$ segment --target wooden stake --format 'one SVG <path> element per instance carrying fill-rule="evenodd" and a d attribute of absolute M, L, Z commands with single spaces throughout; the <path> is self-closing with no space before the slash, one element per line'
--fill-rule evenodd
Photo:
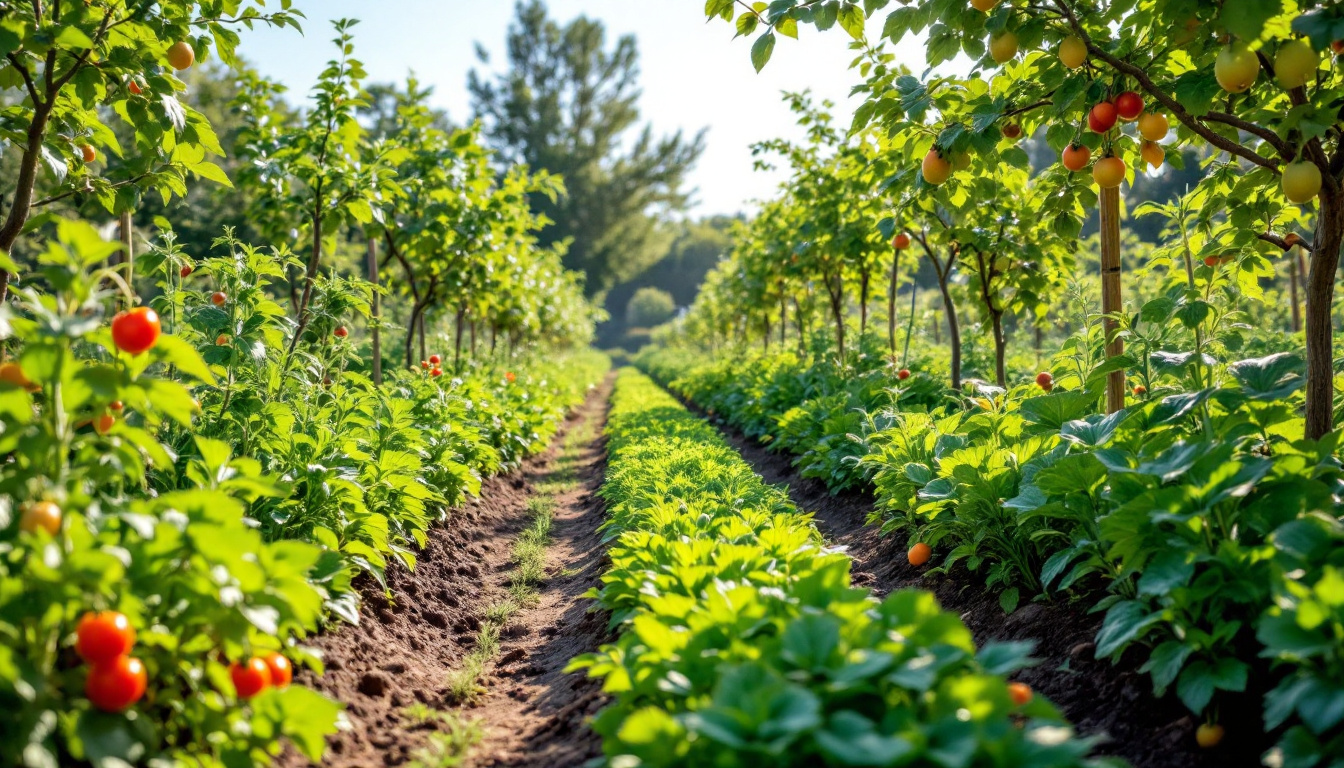
<path fill-rule="evenodd" d="M 1120 312 L 1122 305 L 1119 188 L 1102 188 L 1099 196 L 1100 220 L 1102 298 L 1102 309 L 1106 316 L 1103 325 L 1106 341 L 1106 352 L 1108 359 L 1124 354 L 1123 340 L 1118 337 L 1118 324 L 1110 315 Z M 1114 413 L 1125 406 L 1125 371 L 1117 370 L 1108 375 L 1106 393 L 1107 413 Z"/>

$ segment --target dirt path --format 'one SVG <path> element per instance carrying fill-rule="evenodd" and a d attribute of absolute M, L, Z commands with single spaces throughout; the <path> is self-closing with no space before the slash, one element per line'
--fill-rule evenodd
<path fill-rule="evenodd" d="M 468 765 L 576 765 L 599 752 L 599 742 L 582 721 L 602 704 L 597 682 L 560 672 L 572 656 L 595 648 L 607 638 L 605 617 L 586 613 L 587 603 L 579 597 L 598 582 L 604 555 L 595 532 L 603 511 L 593 492 L 600 484 L 606 456 L 602 436 L 613 377 L 608 378 L 569 419 L 549 450 L 528 460 L 518 472 L 487 480 L 478 499 L 452 512 L 448 523 L 433 530 L 413 572 L 399 566 L 388 567 L 389 601 L 372 581 L 364 585 L 360 624 L 311 639 L 326 659 L 326 673 L 320 677 L 304 672 L 301 681 L 346 704 L 349 727 L 332 738 L 323 768 L 452 764 L 444 756 L 466 757 Z M 554 499 L 550 546 L 536 604 L 512 611 L 498 632 L 498 651 L 484 662 L 474 699 L 463 703 L 453 682 L 490 627 L 490 611 L 509 599 L 515 578 L 515 541 L 534 521 L 538 488 Z M 290 750 L 277 763 L 300 767 L 307 762 Z"/>
<path fill-rule="evenodd" d="M 869 493 L 848 493 L 832 496 L 820 481 L 798 477 L 789 457 L 767 451 L 763 446 L 720 424 L 720 432 L 769 483 L 786 485 L 791 499 L 802 509 L 814 513 L 817 526 L 831 543 L 845 546 L 855 561 L 853 582 L 880 595 L 905 587 L 932 590 L 945 608 L 959 612 L 978 642 L 1034 640 L 1040 664 L 1015 676 L 1054 702 L 1081 733 L 1105 737 L 1100 753 L 1122 756 L 1138 768 L 1170 768 L 1260 766 L 1259 757 L 1270 744 L 1259 722 L 1258 698 L 1247 696 L 1244 701 L 1229 700 L 1221 713 L 1228 735 L 1220 749 L 1206 752 L 1198 749 L 1192 734 L 1199 724 L 1172 694 L 1155 700 L 1147 675 L 1138 673 L 1136 661 L 1126 658 L 1117 665 L 1094 659 L 1094 640 L 1102 614 L 1087 615 L 1085 606 L 1071 607 L 1062 603 L 1029 603 L 1005 617 L 996 595 L 982 588 L 982 577 L 959 569 L 948 577 L 928 576 L 908 564 L 902 536 L 879 537 L 877 527 L 865 523 L 875 501 Z"/>

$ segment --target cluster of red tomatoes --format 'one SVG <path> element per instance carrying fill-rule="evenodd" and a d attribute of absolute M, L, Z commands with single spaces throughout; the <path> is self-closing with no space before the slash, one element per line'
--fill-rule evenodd
<path fill-rule="evenodd" d="M 430 355 L 429 360 L 421 360 L 421 369 L 428 371 L 429 375 L 436 378 L 442 376 L 442 370 L 440 366 L 441 362 L 441 358 L 438 354 Z"/>
<path fill-rule="evenodd" d="M 130 655 L 136 640 L 136 632 L 125 615 L 116 611 L 87 612 L 77 624 L 75 650 L 89 668 L 85 684 L 85 696 L 96 709 L 108 712 L 122 712 L 140 700 L 146 692 L 148 679 L 146 668 L 141 660 Z M 292 680 L 292 666 L 287 658 L 279 653 L 271 652 L 232 664 L 228 670 L 237 695 L 242 700 L 251 699 L 270 687 L 284 689 Z"/>
<path fill-rule="evenodd" d="M 147 673 L 143 662 L 129 655 L 137 637 L 126 616 L 117 611 L 87 612 L 80 620 L 76 629 L 76 651 L 89 667 L 85 685 L 85 694 L 93 706 L 106 712 L 121 712 L 140 700 L 146 691 Z"/>

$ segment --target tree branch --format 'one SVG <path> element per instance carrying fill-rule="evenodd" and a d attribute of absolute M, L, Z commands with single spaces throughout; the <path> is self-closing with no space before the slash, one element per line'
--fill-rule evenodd
<path fill-rule="evenodd" d="M 1112 55 L 1095 44 L 1080 24 L 1065 0 L 1053 0 L 1064 15 L 1073 31 L 1084 41 L 1090 54 L 1106 63 L 1114 69 L 1135 79 L 1145 91 L 1149 93 L 1183 124 L 1209 143 L 1226 152 L 1279 175 L 1280 171 L 1277 164 L 1213 131 L 1198 118 L 1192 115 L 1172 96 L 1159 88 L 1143 69 Z"/>

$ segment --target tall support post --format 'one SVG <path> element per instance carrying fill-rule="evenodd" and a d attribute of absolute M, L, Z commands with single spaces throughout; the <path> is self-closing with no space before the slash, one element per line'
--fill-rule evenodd
<path fill-rule="evenodd" d="M 1099 197 L 1100 219 L 1102 300 L 1102 309 L 1106 316 L 1103 323 L 1107 358 L 1122 355 L 1124 350 L 1123 340 L 1118 336 L 1118 323 L 1112 315 L 1122 309 L 1119 187 L 1101 188 Z M 1107 413 L 1114 413 L 1125 406 L 1125 371 L 1117 370 L 1108 374 L 1106 392 Z"/>

